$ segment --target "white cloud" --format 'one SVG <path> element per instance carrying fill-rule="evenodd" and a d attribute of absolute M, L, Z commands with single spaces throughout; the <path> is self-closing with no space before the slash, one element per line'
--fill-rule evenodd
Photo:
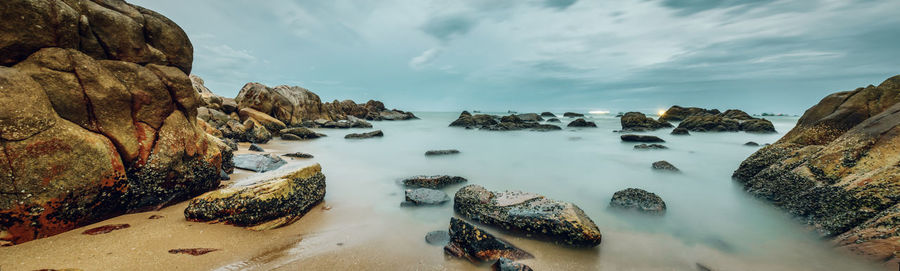
<path fill-rule="evenodd" d="M 419 55 L 412 58 L 409 62 L 410 67 L 416 70 L 420 70 L 424 68 L 434 61 L 441 53 L 441 48 L 436 47 L 426 50 Z"/>

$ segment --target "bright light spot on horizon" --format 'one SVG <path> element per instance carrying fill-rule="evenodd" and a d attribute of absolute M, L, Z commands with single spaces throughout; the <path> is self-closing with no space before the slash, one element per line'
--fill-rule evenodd
<path fill-rule="evenodd" d="M 658 116 L 662 116 L 664 115 L 666 111 L 664 110 L 659 110 L 658 112 Z"/>
<path fill-rule="evenodd" d="M 607 110 L 595 110 L 593 111 L 589 111 L 590 114 L 608 114 L 611 112 Z"/>

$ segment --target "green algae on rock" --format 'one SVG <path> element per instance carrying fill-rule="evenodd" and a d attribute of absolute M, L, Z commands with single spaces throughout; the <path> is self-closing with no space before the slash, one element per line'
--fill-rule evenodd
<path fill-rule="evenodd" d="M 598 228 L 590 218 L 575 204 L 549 199 L 537 194 L 517 191 L 493 192 L 477 185 L 468 185 L 457 191 L 454 200 L 454 210 L 463 217 L 482 223 L 510 231 L 540 238 L 545 238 L 557 243 L 575 247 L 593 247 L 599 245 L 602 237 Z"/>
<path fill-rule="evenodd" d="M 326 191 L 325 177 L 321 172 L 321 167 L 316 164 L 289 174 L 250 185 L 224 188 L 206 193 L 191 200 L 184 212 L 185 218 L 190 221 L 217 223 L 221 222 L 242 227 L 248 227 L 253 230 L 265 230 L 275 228 L 289 224 L 300 218 L 314 206 L 323 200 Z"/>

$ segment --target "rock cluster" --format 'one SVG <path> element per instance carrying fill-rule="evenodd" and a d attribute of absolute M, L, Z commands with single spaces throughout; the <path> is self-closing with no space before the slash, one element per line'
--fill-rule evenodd
<path fill-rule="evenodd" d="M 493 131 L 507 131 L 529 129 L 537 131 L 544 131 L 561 130 L 560 126 L 538 123 L 543 120 L 539 115 L 533 113 L 523 114 L 513 114 L 501 117 L 493 115 L 481 114 L 477 114 L 473 115 L 464 110 L 460 115 L 457 120 L 453 121 L 449 126 L 454 127 L 464 127 L 468 129 L 475 128 Z"/>
<path fill-rule="evenodd" d="M 794 128 L 774 144 L 762 148 L 745 160 L 732 176 L 744 186 L 749 193 L 770 201 L 774 204 L 805 220 L 824 236 L 831 237 L 838 246 L 876 260 L 897 260 L 896 251 L 900 251 L 900 206 L 900 170 L 897 166 L 900 149 L 897 142 L 900 137 L 900 76 L 893 76 L 879 85 L 831 94 L 806 111 Z"/>
<path fill-rule="evenodd" d="M 190 198 L 217 187 L 221 173 L 230 171 L 231 149 L 222 141 L 208 134 L 197 119 L 201 96 L 191 85 L 192 45 L 186 34 L 174 22 L 155 12 L 117 0 L 96 1 L 80 0 L 50 0 L 42 1 L 0 0 L 0 63 L 0 165 L 0 243 L 15 244 L 53 235 L 121 213 L 155 207 Z"/>
<path fill-rule="evenodd" d="M 687 107 L 687 108 L 675 105 L 666 110 L 658 120 L 667 122 L 676 121 L 682 121 L 693 115 L 716 115 L 721 113 L 719 110 L 715 109 L 710 110 L 701 108 L 693 107 Z"/>
<path fill-rule="evenodd" d="M 648 117 L 644 114 L 639 112 L 628 112 L 622 116 L 620 120 L 622 128 L 622 131 L 633 131 L 638 132 L 647 131 L 651 131 L 663 128 L 669 128 L 673 127 L 673 125 L 663 120 L 658 121 L 654 119 Z"/>
<path fill-rule="evenodd" d="M 740 110 L 733 109 L 722 112 L 716 109 L 709 110 L 700 108 L 692 107 L 686 108 L 678 106 L 671 106 L 659 119 L 659 121 L 681 121 L 677 128 L 699 132 L 724 132 L 728 131 L 733 132 L 742 131 L 754 133 L 775 133 L 776 131 L 772 123 L 765 119 L 759 118 L 755 118 Z"/>

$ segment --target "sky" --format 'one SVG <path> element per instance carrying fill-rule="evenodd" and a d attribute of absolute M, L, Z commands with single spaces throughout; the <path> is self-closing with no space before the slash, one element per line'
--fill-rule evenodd
<path fill-rule="evenodd" d="M 753 113 L 770 112 L 800 114 L 828 94 L 879 83 L 900 72 L 900 2 L 896 0 L 757 0 L 460 0 L 456 1 L 436 0 L 137 0 L 129 2 L 157 11 L 181 25 L 194 45 L 193 73 L 202 77 L 213 92 L 233 98 L 247 81 L 271 85 L 298 85 L 316 92 L 324 101 L 351 99 L 361 103 L 371 99 L 381 100 L 390 108 L 415 111 L 450 111 L 469 110 L 530 112 L 580 110 L 640 111 L 653 112 L 676 105 L 725 109 L 736 108 Z"/>

